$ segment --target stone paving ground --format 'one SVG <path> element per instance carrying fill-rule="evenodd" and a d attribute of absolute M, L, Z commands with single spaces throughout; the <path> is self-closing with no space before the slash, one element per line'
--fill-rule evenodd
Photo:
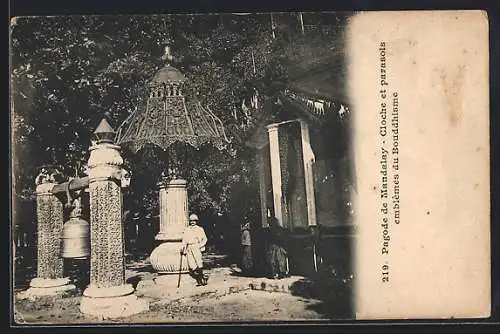
<path fill-rule="evenodd" d="M 320 286 L 312 279 L 300 276 L 293 276 L 279 280 L 257 277 L 245 277 L 240 274 L 238 268 L 224 263 L 225 255 L 207 254 L 204 259 L 208 269 L 205 271 L 209 276 L 208 286 L 197 287 L 193 279 L 187 275 L 182 275 L 180 285 L 178 289 L 178 275 L 157 275 L 146 258 L 141 258 L 127 264 L 126 276 L 127 282 L 134 285 L 137 296 L 149 302 L 149 310 L 126 318 L 112 319 L 99 319 L 79 313 L 78 309 L 82 292 L 76 291 L 55 297 L 40 297 L 36 301 L 22 300 L 15 300 L 15 320 L 19 323 L 69 324 L 74 323 L 158 323 L 191 322 L 267 321 L 319 320 L 350 317 L 348 294 L 351 283 L 344 280 L 333 280 L 328 287 L 324 285 Z M 328 288 L 331 294 L 323 289 Z"/>

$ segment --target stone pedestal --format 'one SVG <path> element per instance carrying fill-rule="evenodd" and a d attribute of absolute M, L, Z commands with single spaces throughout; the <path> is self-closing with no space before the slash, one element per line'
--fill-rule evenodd
<path fill-rule="evenodd" d="M 185 255 L 182 255 L 182 264 L 181 261 L 181 256 L 180 251 L 183 245 L 180 241 L 165 241 L 153 250 L 150 256 L 150 262 L 154 269 L 160 274 L 179 274 L 179 272 L 184 273 L 188 272 L 187 260 Z"/>
<path fill-rule="evenodd" d="M 129 284 L 122 284 L 124 285 L 102 288 L 89 286 L 84 292 L 80 306 L 80 311 L 85 314 L 91 315 L 103 319 L 125 317 L 145 311 L 149 309 L 148 303 L 138 298 L 134 293 L 134 288 Z"/>
<path fill-rule="evenodd" d="M 84 292 L 80 307 L 80 312 L 103 318 L 111 318 L 122 317 L 148 310 L 149 306 L 146 302 L 140 300 L 133 294 L 134 290 L 132 286 L 125 283 L 124 250 L 124 228 L 122 222 L 122 196 L 120 184 L 121 178 L 121 168 L 123 161 L 119 151 L 120 147 L 113 144 L 109 134 L 113 131 L 107 122 L 103 120 L 94 134 L 97 138 L 96 144 L 90 148 L 90 156 L 88 164 L 90 203 L 91 256 L 90 267 L 90 284 Z"/>
<path fill-rule="evenodd" d="M 20 299 L 34 299 L 40 296 L 48 296 L 55 295 L 76 289 L 76 285 L 70 284 L 69 278 L 50 279 L 46 279 L 38 277 L 33 279 L 30 283 L 30 288 L 25 291 L 19 293 L 17 297 Z"/>
<path fill-rule="evenodd" d="M 182 245 L 182 237 L 184 230 L 188 224 L 188 204 L 186 184 L 188 183 L 182 179 L 174 179 L 169 182 L 160 186 L 159 194 L 160 212 L 160 229 L 155 239 L 163 243 L 154 249 L 150 256 L 150 261 L 154 269 L 162 274 L 174 274 L 185 273 L 188 271 L 187 264 L 187 258 L 183 256 L 181 265 L 181 256 L 180 252 Z"/>
<path fill-rule="evenodd" d="M 75 289 L 76 286 L 69 284 L 69 278 L 63 278 L 63 260 L 61 256 L 61 238 L 63 226 L 63 205 L 59 199 L 51 193 L 54 183 L 43 183 L 38 185 L 36 189 L 37 203 L 37 228 L 38 232 L 37 265 L 37 277 L 32 280 L 30 284 L 30 288 L 19 295 L 22 298 L 31 298 L 36 296 L 53 295 L 65 291 Z"/>

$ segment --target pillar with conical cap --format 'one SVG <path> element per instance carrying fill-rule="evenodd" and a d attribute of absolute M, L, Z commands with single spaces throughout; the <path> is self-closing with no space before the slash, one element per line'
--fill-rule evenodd
<path fill-rule="evenodd" d="M 125 283 L 124 242 L 124 232 L 122 222 L 122 196 L 120 184 L 121 180 L 121 169 L 123 162 L 120 152 L 120 146 L 114 144 L 115 133 L 106 119 L 102 119 L 94 133 L 92 139 L 93 145 L 90 149 L 87 172 L 89 177 L 91 242 L 90 284 L 84 292 L 80 307 L 82 313 L 94 315 L 103 318 L 113 318 L 131 315 L 148 309 L 148 304 L 135 296 L 133 286 Z"/>

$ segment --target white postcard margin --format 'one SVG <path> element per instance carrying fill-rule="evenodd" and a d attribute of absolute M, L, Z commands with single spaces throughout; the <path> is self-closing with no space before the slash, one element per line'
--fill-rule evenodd
<path fill-rule="evenodd" d="M 357 233 L 355 250 L 356 284 L 355 303 L 357 319 L 428 319 L 489 317 L 490 310 L 490 208 L 488 20 L 485 11 L 402 11 L 398 12 L 363 12 L 351 17 L 348 29 L 348 89 L 354 115 L 354 146 L 357 192 L 355 200 Z"/>

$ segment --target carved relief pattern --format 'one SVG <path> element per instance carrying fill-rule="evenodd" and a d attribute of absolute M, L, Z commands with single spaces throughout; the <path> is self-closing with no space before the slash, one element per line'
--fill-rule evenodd
<path fill-rule="evenodd" d="M 59 199 L 52 195 L 47 194 L 37 196 L 38 241 L 37 258 L 38 256 L 37 271 L 37 276 L 41 278 L 52 279 L 63 278 L 63 261 L 60 255 L 61 247 L 61 236 L 63 225 L 63 205 Z"/>
<path fill-rule="evenodd" d="M 150 99 L 148 111 L 148 126 L 143 128 L 143 133 L 140 134 L 143 136 L 155 136 L 162 135 L 162 127 L 157 125 L 164 124 L 165 123 L 163 110 L 164 102 L 164 98 L 160 97 L 154 97 Z"/>
<path fill-rule="evenodd" d="M 283 222 L 283 226 L 286 227 L 288 226 L 288 211 L 286 198 L 289 187 L 290 175 L 288 166 L 289 143 L 287 130 L 286 126 L 278 129 L 279 152 L 280 158 L 281 180 L 282 197 L 281 202 L 282 200 Z"/>
<path fill-rule="evenodd" d="M 179 136 L 179 141 L 185 136 L 193 136 L 194 134 L 192 131 L 191 127 L 188 123 L 188 119 L 184 107 L 184 102 L 181 96 L 175 97 L 169 97 L 166 102 L 167 104 L 166 108 L 170 112 L 166 114 L 168 127 L 165 128 L 166 134 L 169 136 Z"/>
<path fill-rule="evenodd" d="M 119 135 L 118 144 L 127 143 L 131 150 L 136 152 L 143 148 L 146 144 L 151 144 L 166 148 L 178 141 L 186 143 L 194 147 L 199 147 L 205 143 L 210 142 L 217 148 L 222 149 L 229 140 L 226 136 L 222 122 L 209 110 L 202 107 L 200 103 L 185 101 L 183 95 L 172 95 L 172 93 L 164 97 L 159 97 L 154 94 L 149 97 L 145 110 L 141 109 L 134 118 L 121 125 L 127 127 L 123 131 L 123 135 Z"/>
<path fill-rule="evenodd" d="M 124 260 L 124 239 L 122 220 L 122 210 L 121 205 L 122 199 L 121 190 L 118 184 L 112 181 L 96 181 L 89 184 L 90 192 L 90 209 L 91 231 L 91 285 L 99 288 L 123 285 L 125 281 Z"/>

